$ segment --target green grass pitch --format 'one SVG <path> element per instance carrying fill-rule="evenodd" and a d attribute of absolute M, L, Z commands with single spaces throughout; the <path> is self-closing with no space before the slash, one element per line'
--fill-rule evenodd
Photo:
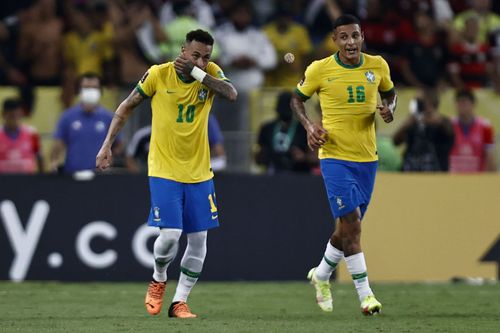
<path fill-rule="evenodd" d="M 167 285 L 166 303 L 160 315 L 152 317 L 146 313 L 143 303 L 147 283 L 36 283 L 30 282 L 22 283 L 0 282 L 0 332 L 215 332 L 340 332 L 344 333 L 381 332 L 500 332 L 500 284 L 473 286 L 462 284 L 372 284 L 374 289 L 383 306 L 382 314 L 372 317 L 366 317 L 361 314 L 354 288 L 351 284 L 339 284 L 334 286 L 334 313 L 322 313 L 315 303 L 313 288 L 305 282 L 277 282 L 261 283 L 247 282 L 219 283 L 199 282 L 188 299 L 193 312 L 199 315 L 198 319 L 184 320 L 168 318 L 166 311 L 172 296 L 175 283 Z"/>

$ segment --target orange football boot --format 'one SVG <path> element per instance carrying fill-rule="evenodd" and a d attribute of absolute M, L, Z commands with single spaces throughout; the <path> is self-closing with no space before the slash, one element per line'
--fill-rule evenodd
<path fill-rule="evenodd" d="M 187 304 L 188 303 L 182 302 L 175 302 L 171 304 L 171 305 L 168 312 L 169 317 L 184 318 L 195 318 L 198 316 L 194 314 L 193 314 Z"/>
<path fill-rule="evenodd" d="M 159 282 L 152 280 L 149 284 L 145 299 L 145 305 L 147 310 L 149 314 L 153 315 L 157 315 L 161 310 L 163 302 L 163 298 L 166 286 L 166 282 Z"/>

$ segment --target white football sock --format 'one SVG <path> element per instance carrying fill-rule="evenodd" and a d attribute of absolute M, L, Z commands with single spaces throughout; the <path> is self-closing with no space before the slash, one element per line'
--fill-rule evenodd
<path fill-rule="evenodd" d="M 207 250 L 206 244 L 207 236 L 207 231 L 193 233 L 187 234 L 188 243 L 185 252 L 181 261 L 181 271 L 175 295 L 172 302 L 180 302 L 178 301 L 186 302 L 190 292 L 200 276 Z"/>
<path fill-rule="evenodd" d="M 153 279 L 159 282 L 164 282 L 167 280 L 167 276 L 166 272 L 169 264 L 175 257 L 177 252 L 179 239 L 183 231 L 179 229 L 172 229 L 164 228 L 160 229 L 160 233 L 156 240 L 155 240 L 153 252 L 155 261 Z"/>
<path fill-rule="evenodd" d="M 345 258 L 347 268 L 352 277 L 353 281 L 359 297 L 360 301 L 363 301 L 366 296 L 374 295 L 369 285 L 367 274 L 367 270 L 364 255 L 362 252 L 346 257 Z"/>
<path fill-rule="evenodd" d="M 324 255 L 320 263 L 316 269 L 315 274 L 316 278 L 321 281 L 326 281 L 330 279 L 331 275 L 336 268 L 338 263 L 343 259 L 344 253 L 336 248 L 328 241 Z"/>

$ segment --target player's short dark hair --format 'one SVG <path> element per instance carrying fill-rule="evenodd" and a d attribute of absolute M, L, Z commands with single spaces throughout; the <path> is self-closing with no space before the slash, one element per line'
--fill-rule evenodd
<path fill-rule="evenodd" d="M 22 105 L 21 101 L 19 99 L 15 98 L 7 98 L 3 103 L 3 112 L 7 112 L 15 110 L 21 107 Z"/>
<path fill-rule="evenodd" d="M 99 85 L 102 90 L 102 79 L 100 75 L 94 72 L 86 72 L 82 74 L 78 77 L 78 78 L 75 89 L 78 92 L 80 90 L 82 81 L 85 79 L 96 79 L 99 81 Z"/>
<path fill-rule="evenodd" d="M 462 88 L 464 89 L 457 90 L 455 96 L 455 100 L 458 100 L 462 98 L 466 98 L 468 99 L 473 103 L 477 102 L 474 94 L 472 90 L 467 88 Z"/>
<path fill-rule="evenodd" d="M 212 45 L 214 44 L 214 40 L 211 34 L 206 31 L 199 29 L 191 31 L 186 35 L 186 43 L 193 42 L 191 41 L 195 41 L 208 45 Z"/>
<path fill-rule="evenodd" d="M 360 20 L 355 16 L 354 15 L 346 14 L 338 17 L 333 23 L 333 30 L 335 30 L 338 28 L 337 27 L 345 25 L 356 24 L 359 26 L 361 26 Z"/>

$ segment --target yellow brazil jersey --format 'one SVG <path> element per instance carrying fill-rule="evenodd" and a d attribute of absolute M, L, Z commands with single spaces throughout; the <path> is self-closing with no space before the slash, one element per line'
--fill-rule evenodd
<path fill-rule="evenodd" d="M 313 62 L 306 70 L 304 79 L 297 86 L 296 92 L 306 99 L 310 97 L 316 92 L 319 97 L 322 114 L 322 123 L 328 134 L 328 141 L 319 149 L 319 159 L 332 158 L 357 162 L 368 162 L 377 160 L 375 129 L 374 122 L 378 97 L 378 92 L 387 92 L 394 88 L 387 63 L 381 56 L 373 56 L 362 53 L 359 65 L 348 65 L 341 62 L 336 52 L 335 54 L 326 58 Z"/>
<path fill-rule="evenodd" d="M 78 75 L 88 72 L 93 72 L 102 75 L 103 71 L 103 63 L 110 60 L 113 56 L 113 51 L 109 35 L 112 34 L 112 26 L 107 26 L 103 32 L 97 31 L 93 31 L 87 36 L 83 37 L 75 32 L 68 32 L 64 37 L 63 46 L 65 59 L 74 66 Z"/>
<path fill-rule="evenodd" d="M 172 61 L 164 64 L 152 66 L 138 83 L 137 89 L 143 96 L 152 98 L 152 130 L 148 163 L 149 176 L 160 177 L 184 183 L 196 183 L 205 181 L 212 178 L 213 174 L 210 164 L 210 155 L 208 139 L 208 121 L 209 113 L 213 103 L 214 93 L 198 81 L 187 81 L 177 74 Z M 219 79 L 227 80 L 219 66 L 210 61 L 206 69 L 207 73 Z"/>

